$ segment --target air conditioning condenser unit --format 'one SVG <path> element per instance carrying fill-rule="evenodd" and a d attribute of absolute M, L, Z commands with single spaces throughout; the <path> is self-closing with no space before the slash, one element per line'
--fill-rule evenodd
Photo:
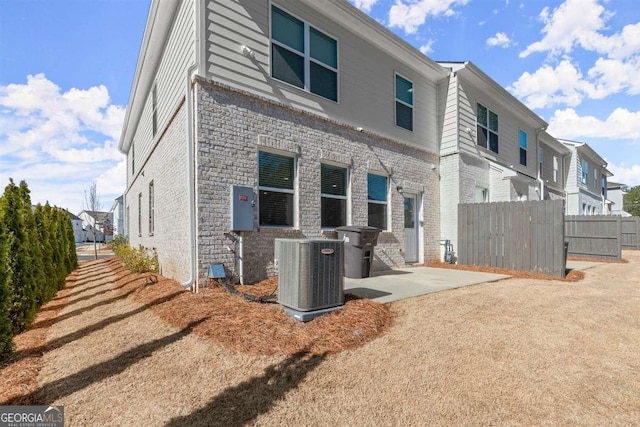
<path fill-rule="evenodd" d="M 278 302 L 285 307 L 285 312 L 298 320 L 307 321 L 327 312 L 332 311 L 344 305 L 344 248 L 342 240 L 321 239 L 317 240 L 299 239 L 276 239 L 274 265 L 278 274 Z"/>

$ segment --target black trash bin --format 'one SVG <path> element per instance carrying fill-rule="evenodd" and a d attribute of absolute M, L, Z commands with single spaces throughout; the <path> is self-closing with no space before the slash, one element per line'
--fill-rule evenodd
<path fill-rule="evenodd" d="M 338 238 L 344 241 L 344 276 L 351 278 L 361 278 L 370 277 L 373 261 L 373 254 L 374 248 L 377 244 L 378 236 L 381 230 L 379 228 L 367 226 L 343 226 L 336 228 Z"/>

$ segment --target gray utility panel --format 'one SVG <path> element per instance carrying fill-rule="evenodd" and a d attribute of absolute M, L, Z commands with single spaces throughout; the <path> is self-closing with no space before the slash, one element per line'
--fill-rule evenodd
<path fill-rule="evenodd" d="M 252 231 L 254 228 L 254 211 L 255 205 L 253 188 L 247 186 L 231 185 L 231 201 L 230 205 L 231 209 L 231 231 Z"/>

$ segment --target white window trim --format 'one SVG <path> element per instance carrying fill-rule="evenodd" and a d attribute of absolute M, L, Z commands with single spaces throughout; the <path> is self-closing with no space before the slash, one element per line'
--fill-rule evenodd
<path fill-rule="evenodd" d="M 340 65 L 340 47 L 339 39 L 331 34 L 312 25 L 307 21 L 277 4 L 270 2 L 269 7 L 269 74 L 271 78 L 279 82 L 296 89 L 333 103 L 340 104 L 340 74 L 338 70 Z M 304 73 L 304 89 L 283 80 L 278 79 L 271 74 L 272 66 L 272 43 L 295 54 L 303 57 Z M 297 19 L 303 23 L 304 39 L 304 46 L 305 52 L 301 52 L 282 43 L 272 38 L 272 7 L 275 7 Z M 336 41 L 336 60 L 338 69 L 323 63 L 311 57 L 310 50 L 310 29 L 312 28 Z M 310 87 L 311 71 L 310 63 L 313 62 L 323 67 L 336 73 L 336 101 L 330 99 L 312 92 Z"/>
<path fill-rule="evenodd" d="M 393 81 L 394 87 L 394 98 L 393 111 L 394 123 L 396 127 L 404 130 L 413 133 L 415 129 L 415 106 L 414 108 L 416 98 L 415 93 L 415 85 L 414 81 L 397 72 L 394 72 L 394 77 Z M 397 124 L 397 119 L 396 102 L 398 102 L 410 108 L 411 108 L 412 118 L 412 129 L 407 129 Z M 413 104 L 409 104 L 397 98 L 397 76 L 411 83 L 412 87 L 411 89 L 412 91 Z"/>
<path fill-rule="evenodd" d="M 142 237 L 142 193 L 141 191 L 138 195 L 138 237 Z"/>
<path fill-rule="evenodd" d="M 281 226 L 259 225 L 260 228 L 267 229 L 298 229 L 299 225 L 298 216 L 299 208 L 298 193 L 298 165 L 299 155 L 296 153 L 272 149 L 267 147 L 259 146 L 256 153 L 256 157 L 258 190 L 257 206 L 258 212 L 258 225 L 260 222 L 259 211 L 260 190 L 284 193 L 293 194 L 293 226 Z M 260 152 L 266 152 L 292 158 L 294 159 L 293 166 L 293 190 L 263 186 L 259 186 L 259 158 Z"/>
<path fill-rule="evenodd" d="M 498 155 L 500 151 L 500 143 L 499 128 L 497 132 L 492 131 L 489 127 L 489 116 L 491 112 L 497 116 L 498 120 L 498 126 L 500 129 L 500 116 L 494 111 L 484 104 L 476 100 L 476 108 L 475 112 L 476 122 L 477 126 L 479 126 L 487 130 L 488 137 L 490 132 L 494 134 L 498 137 L 498 151 L 496 152 L 490 149 L 490 137 L 487 138 L 487 147 L 480 146 L 477 139 L 479 135 L 476 135 L 476 145 L 481 148 L 486 150 L 494 155 Z M 479 104 L 487 110 L 487 124 L 483 125 L 479 123 L 477 109 Z"/>
<path fill-rule="evenodd" d="M 320 162 L 322 168 L 322 164 L 338 167 L 346 169 L 346 195 L 344 196 L 333 195 L 324 193 L 321 192 L 321 198 L 331 198 L 343 200 L 346 200 L 346 210 L 345 214 L 346 226 L 351 225 L 351 170 L 350 166 L 334 162 L 324 160 Z M 321 229 L 329 231 L 335 229 L 335 227 L 325 227 L 321 225 Z M 322 223 L 322 217 L 321 220 Z"/>

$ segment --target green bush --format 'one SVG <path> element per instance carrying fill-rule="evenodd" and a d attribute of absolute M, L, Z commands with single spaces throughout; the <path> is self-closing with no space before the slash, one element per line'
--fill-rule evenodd
<path fill-rule="evenodd" d="M 119 241 L 112 245 L 111 247 L 115 255 L 122 260 L 125 267 L 132 272 L 141 273 L 146 272 L 159 273 L 159 263 L 157 253 L 155 249 L 149 250 L 141 245 L 140 244 L 136 250 L 124 242 Z"/>

